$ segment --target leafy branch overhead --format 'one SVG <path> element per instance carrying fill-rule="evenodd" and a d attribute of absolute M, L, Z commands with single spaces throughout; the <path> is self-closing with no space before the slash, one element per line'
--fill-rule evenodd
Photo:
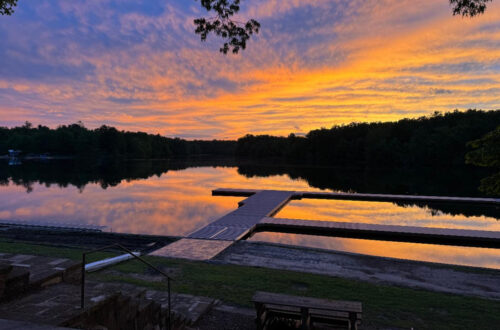
<path fill-rule="evenodd" d="M 241 50 L 246 48 L 247 42 L 253 34 L 257 34 L 260 29 L 260 23 L 254 19 L 251 19 L 246 22 L 239 22 L 233 19 L 234 15 L 239 12 L 241 0 L 200 0 L 201 6 L 209 12 L 214 12 L 216 16 L 208 18 L 203 17 L 193 20 L 196 26 L 195 33 L 200 35 L 202 41 L 206 41 L 209 34 L 213 33 L 224 40 L 224 44 L 219 50 L 226 55 L 230 50 L 233 53 L 237 53 Z M 488 3 L 493 0 L 448 0 L 452 7 L 453 15 L 460 15 L 464 17 L 472 17 L 484 13 Z M 0 15 L 12 15 L 17 4 L 18 0 L 0 0 Z"/>
<path fill-rule="evenodd" d="M 453 7 L 453 15 L 459 15 L 471 17 L 484 13 L 486 7 L 486 3 L 493 0 L 450 0 L 450 3 Z"/>
<path fill-rule="evenodd" d="M 13 11 L 14 12 L 13 8 L 17 5 L 17 1 L 19 0 L 0 0 L 0 15 L 12 15 Z"/>
<path fill-rule="evenodd" d="M 201 0 L 201 5 L 209 12 L 214 11 L 217 16 L 210 18 L 198 18 L 194 20 L 196 27 L 195 33 L 200 35 L 202 41 L 206 40 L 208 35 L 213 32 L 216 35 L 226 40 L 220 50 L 221 53 L 227 54 L 229 50 L 236 54 L 241 49 L 245 49 L 247 41 L 249 40 L 251 35 L 259 33 L 260 23 L 253 19 L 249 20 L 245 23 L 238 22 L 231 19 L 233 15 L 237 13 L 240 9 L 240 0 Z"/>
<path fill-rule="evenodd" d="M 206 41 L 208 35 L 213 32 L 216 35 L 226 40 L 220 51 L 226 55 L 230 49 L 234 53 L 238 53 L 240 49 L 246 49 L 246 43 L 254 33 L 258 33 L 260 28 L 260 23 L 252 18 L 245 23 L 237 22 L 230 18 L 240 10 L 240 0 L 200 0 L 202 6 L 209 12 L 214 11 L 217 16 L 210 18 L 198 18 L 194 20 L 196 26 L 195 33 L 199 34 L 202 41 Z M 473 17 L 480 14 L 483 14 L 486 8 L 486 4 L 493 0 L 449 0 L 452 7 L 453 15 L 460 15 L 464 17 Z"/>

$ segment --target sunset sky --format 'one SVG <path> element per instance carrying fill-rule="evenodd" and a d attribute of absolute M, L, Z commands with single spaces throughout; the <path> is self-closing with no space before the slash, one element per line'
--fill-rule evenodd
<path fill-rule="evenodd" d="M 138 130 L 188 138 L 236 138 L 247 133 L 286 135 L 291 132 L 304 133 L 312 129 L 357 121 L 384 121 L 426 115 L 436 111 L 500 108 L 500 0 L 493 1 L 484 15 L 472 19 L 452 16 L 448 0 L 255 0 L 244 0 L 237 20 L 256 19 L 262 24 L 261 33 L 251 39 L 246 50 L 237 55 L 221 55 L 218 50 L 223 41 L 210 37 L 204 44 L 194 32 L 193 18 L 206 15 L 197 0 L 20 0 L 13 16 L 0 16 L 0 126 L 20 125 L 25 121 L 54 127 L 79 121 L 92 128 L 105 124 L 128 130 Z"/>

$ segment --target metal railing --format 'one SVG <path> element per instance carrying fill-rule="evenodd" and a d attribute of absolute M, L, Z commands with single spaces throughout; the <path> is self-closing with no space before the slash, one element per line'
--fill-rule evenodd
<path fill-rule="evenodd" d="M 82 253 L 82 260 L 81 283 L 81 309 L 84 309 L 85 305 L 85 274 L 86 256 L 93 253 L 108 249 L 117 247 L 129 254 L 136 259 L 140 261 L 158 272 L 167 278 L 168 294 L 168 329 L 171 330 L 171 282 L 172 278 L 163 271 L 159 269 L 144 259 L 137 255 L 127 248 L 120 244 L 116 243 Z"/>

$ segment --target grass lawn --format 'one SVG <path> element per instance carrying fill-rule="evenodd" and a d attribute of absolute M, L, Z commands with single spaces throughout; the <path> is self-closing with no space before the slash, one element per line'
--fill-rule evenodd
<path fill-rule="evenodd" d="M 334 299 L 362 301 L 363 305 L 363 324 L 373 327 L 394 327 L 422 329 L 494 329 L 500 322 L 500 301 L 491 300 L 384 285 L 327 276 L 262 268 L 168 259 L 157 257 L 145 257 L 153 264 L 173 274 L 175 280 L 172 284 L 173 291 L 216 298 L 231 304 L 252 307 L 250 300 L 256 290 Z M 166 291 L 166 283 L 143 278 L 137 275 L 153 275 L 144 264 L 131 260 L 106 270 L 91 274 L 90 278 L 106 281 L 120 281 Z M 26 253 L 64 257 L 80 260 L 81 250 L 14 243 L 0 242 L 0 252 Z M 106 258 L 111 254 L 103 253 Z"/>
<path fill-rule="evenodd" d="M 64 248 L 55 246 L 35 244 L 28 243 L 14 242 L 10 240 L 0 239 L 0 252 L 3 253 L 24 254 L 48 256 L 51 256 L 63 258 L 67 258 L 73 260 L 82 260 L 82 253 L 86 251 L 86 250 L 75 248 Z M 91 262 L 111 257 L 117 255 L 117 253 L 111 252 L 97 252 L 87 256 L 85 261 Z"/>

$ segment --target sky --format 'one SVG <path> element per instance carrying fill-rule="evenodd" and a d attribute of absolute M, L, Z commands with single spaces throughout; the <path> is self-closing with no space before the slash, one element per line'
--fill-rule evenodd
<path fill-rule="evenodd" d="M 81 121 L 90 129 L 106 124 L 122 129 L 194 139 L 233 139 L 248 133 L 282 135 L 307 133 L 311 129 L 362 121 L 387 121 L 424 116 L 439 111 L 500 108 L 500 0 L 493 1 L 484 15 L 472 19 L 452 16 L 448 0 L 285 0 L 243 0 L 241 10 L 236 19 L 241 22 L 253 17 L 261 23 L 261 32 L 247 43 L 247 49 L 237 55 L 223 55 L 218 52 L 223 40 L 211 37 L 203 43 L 194 32 L 193 18 L 208 15 L 196 0 L 20 0 L 13 16 L 0 16 L 0 126 L 17 126 L 27 121 L 52 127 Z"/>

